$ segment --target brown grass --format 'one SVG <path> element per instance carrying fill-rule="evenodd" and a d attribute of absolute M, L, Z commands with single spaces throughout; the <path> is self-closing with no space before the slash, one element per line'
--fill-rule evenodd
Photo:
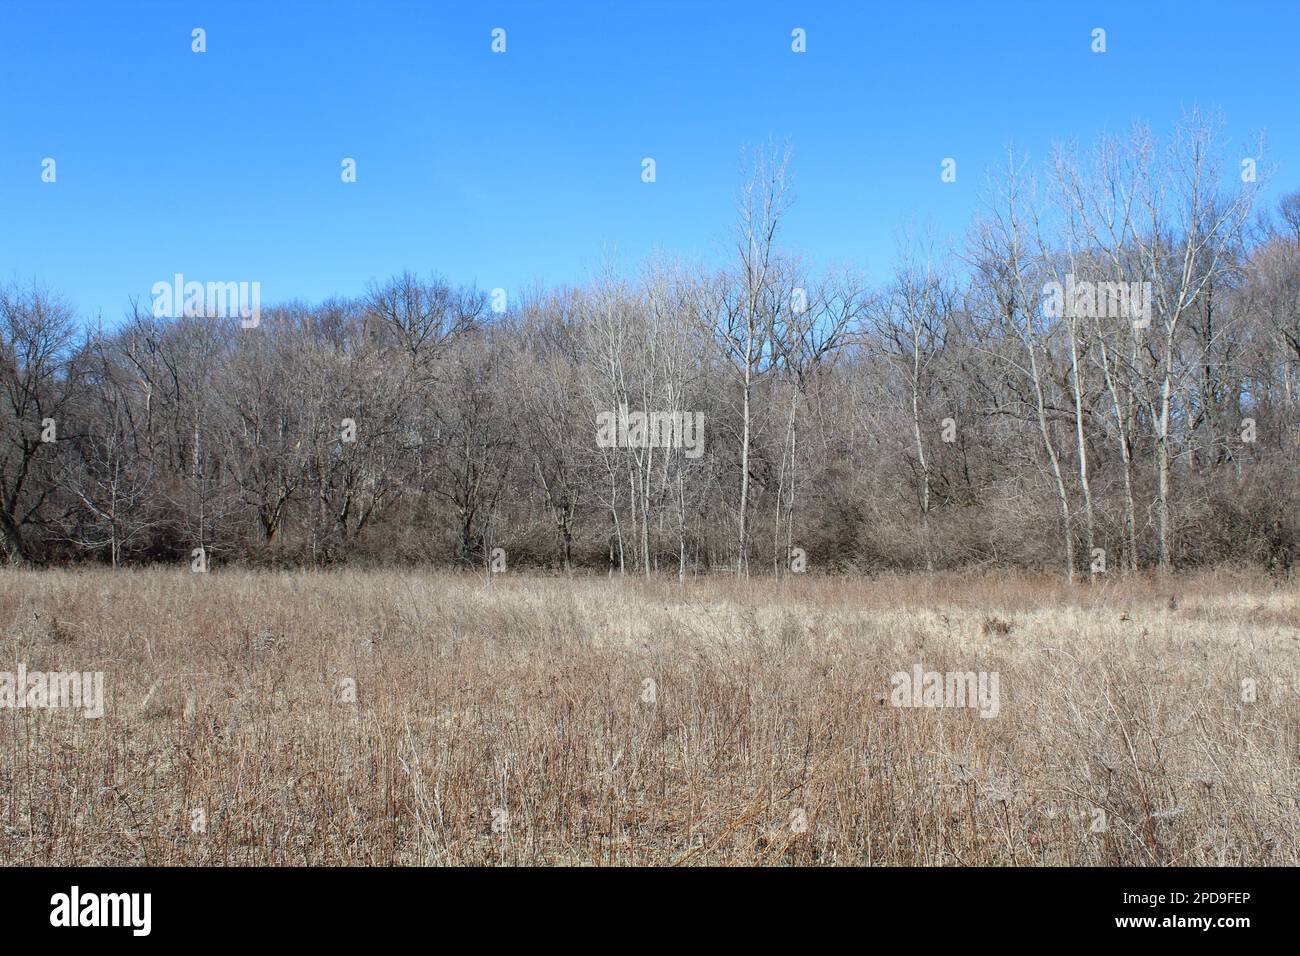
<path fill-rule="evenodd" d="M 1300 590 L 1230 573 L 1077 587 L 1030 576 L 797 577 L 784 580 L 618 581 L 502 575 L 492 580 L 412 572 L 264 573 L 0 571 L 0 669 L 105 671 L 106 716 L 94 721 L 64 710 L 0 710 L 0 861 L 22 864 L 1202 864 L 1300 864 L 1297 672 L 1300 659 Z M 935 671 L 999 671 L 1002 713 L 992 720 L 966 709 L 900 709 L 889 706 L 890 675 L 918 664 Z M 1257 701 L 1242 702 L 1241 679 L 1257 681 Z M 357 703 L 343 700 L 342 679 L 356 681 Z M 206 812 L 206 831 L 192 831 L 192 811 Z M 1106 829 L 1093 833 L 1094 809 L 1105 811 Z"/>

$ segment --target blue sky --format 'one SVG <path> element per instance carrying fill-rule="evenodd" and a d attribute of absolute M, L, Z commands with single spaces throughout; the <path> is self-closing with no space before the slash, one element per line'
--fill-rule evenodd
<path fill-rule="evenodd" d="M 147 302 L 150 285 L 182 271 L 189 280 L 260 280 L 263 303 L 361 293 L 368 281 L 406 269 L 508 290 L 585 281 L 607 260 L 627 271 L 657 249 L 716 264 L 725 254 L 743 148 L 776 139 L 792 142 L 796 202 L 788 219 L 787 245 L 820 267 L 849 263 L 878 278 L 889 270 L 900 229 L 932 230 L 941 240 L 961 235 L 975 210 L 984 173 L 1013 144 L 1041 159 L 1053 141 L 1090 138 L 1142 119 L 1164 134 L 1190 105 L 1222 111 L 1227 141 L 1245 155 L 1261 131 L 1277 171 L 1267 196 L 1300 188 L 1300 2 L 1001 3 L 533 2 L 83 2 L 0 0 L 0 281 L 37 277 L 67 295 L 84 319 L 117 322 L 131 295 Z M 957 159 L 958 182 L 940 183 L 940 161 Z M 356 158 L 358 182 L 340 182 L 342 158 Z M 1107 30 L 1107 53 L 1090 52 L 1092 28 Z M 492 28 L 507 30 L 505 55 L 490 52 Z M 57 160 L 57 183 L 41 182 L 42 158 Z M 794 27 L 807 30 L 807 53 L 790 52 Z M 192 28 L 206 29 L 207 53 L 191 52 Z M 657 182 L 641 182 L 641 159 L 656 159 Z"/>

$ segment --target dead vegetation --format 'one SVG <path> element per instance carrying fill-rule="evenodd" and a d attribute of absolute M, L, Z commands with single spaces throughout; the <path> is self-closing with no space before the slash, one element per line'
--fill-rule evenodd
<path fill-rule="evenodd" d="M 1050 577 L 953 575 L 765 580 L 629 581 L 502 575 L 492 579 L 410 572 L 192 573 L 157 571 L 0 571 L 0 669 L 104 671 L 105 716 L 97 721 L 63 710 L 0 709 L 0 861 L 17 864 L 582 864 L 1163 865 L 1300 863 L 1299 675 L 1300 593 L 1294 584 L 1217 572 L 1156 583 L 1135 577 L 1071 588 Z M 1002 708 L 994 720 L 970 710 L 890 707 L 890 674 L 912 669 L 999 672 Z"/>

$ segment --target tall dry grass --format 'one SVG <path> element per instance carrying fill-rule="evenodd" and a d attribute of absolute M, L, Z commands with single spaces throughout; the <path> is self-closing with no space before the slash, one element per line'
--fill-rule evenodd
<path fill-rule="evenodd" d="M 1300 864 L 1297 673 L 1300 656 L 1300 590 L 1230 572 L 1069 588 L 1052 579 L 1023 576 L 925 576 L 628 582 L 501 575 L 493 580 L 409 572 L 276 573 L 67 570 L 0 573 L 0 669 L 104 671 L 107 709 L 99 721 L 61 710 L 0 710 L 0 861 L 23 864 L 1261 864 Z M 890 675 L 918 664 L 935 671 L 998 671 L 1002 709 L 995 720 L 966 709 L 899 709 L 889 705 Z M 1255 702 L 1242 701 L 1242 678 L 1258 682 Z M 345 700 L 344 680 L 355 681 L 356 703 Z"/>

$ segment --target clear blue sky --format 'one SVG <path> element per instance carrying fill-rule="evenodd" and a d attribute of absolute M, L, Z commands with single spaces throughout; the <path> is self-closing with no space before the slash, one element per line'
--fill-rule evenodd
<path fill-rule="evenodd" d="M 1054 140 L 1080 140 L 1145 119 L 1163 134 L 1191 104 L 1223 111 L 1229 142 L 1245 154 L 1256 133 L 1265 131 L 1277 172 L 1268 196 L 1300 187 L 1300 2 L 749 3 L 594 0 L 584 3 L 330 2 L 0 0 L 0 280 L 39 278 L 68 295 L 85 319 L 116 322 L 132 294 L 147 302 L 150 285 L 181 271 L 191 280 L 260 280 L 263 303 L 361 292 L 369 280 L 407 269 L 505 289 L 585 281 L 607 256 L 628 268 L 656 249 L 717 263 L 731 219 L 742 146 L 789 138 L 793 145 L 796 202 L 788 222 L 787 243 L 817 265 L 851 263 L 878 277 L 887 271 L 902 226 L 960 235 L 973 213 L 984 172 L 1012 142 L 1040 159 Z M 958 183 L 940 183 L 940 161 L 958 159 Z M 340 182 L 342 157 L 357 159 L 358 183 Z M 1089 51 L 1093 27 L 1107 29 L 1107 53 Z M 492 54 L 490 31 L 507 29 L 507 54 Z M 190 52 L 193 27 L 207 29 L 207 53 Z M 57 159 L 57 183 L 41 183 L 41 160 Z M 657 183 L 641 183 L 641 159 L 657 161 Z M 789 49 L 794 27 L 807 30 L 807 54 Z"/>

